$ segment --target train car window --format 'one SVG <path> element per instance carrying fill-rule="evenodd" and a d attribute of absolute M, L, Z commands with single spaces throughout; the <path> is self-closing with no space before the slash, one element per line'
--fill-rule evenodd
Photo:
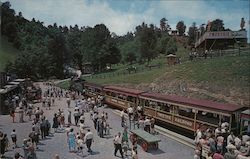
<path fill-rule="evenodd" d="M 145 106 L 149 107 L 149 101 L 147 100 L 145 100 Z"/>
<path fill-rule="evenodd" d="M 113 92 L 112 91 L 110 95 L 113 97 L 116 97 L 118 95 Z"/>
<path fill-rule="evenodd" d="M 211 113 L 204 111 L 198 111 L 196 118 L 198 120 L 209 123 L 216 125 L 218 125 L 220 121 L 219 118 L 218 114 L 216 118 L 215 115 Z"/>
<path fill-rule="evenodd" d="M 135 100 L 135 97 L 129 96 L 127 96 L 127 101 L 132 102 L 136 101 Z"/>

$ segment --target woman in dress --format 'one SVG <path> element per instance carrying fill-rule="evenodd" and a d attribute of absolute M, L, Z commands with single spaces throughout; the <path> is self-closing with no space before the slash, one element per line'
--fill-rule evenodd
<path fill-rule="evenodd" d="M 73 131 L 75 129 L 71 128 L 69 133 L 68 136 L 68 141 L 69 151 L 72 152 L 76 151 L 76 137 Z"/>

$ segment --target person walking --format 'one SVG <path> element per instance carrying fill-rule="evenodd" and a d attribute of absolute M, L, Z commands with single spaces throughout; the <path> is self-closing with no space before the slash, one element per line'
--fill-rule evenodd
<path fill-rule="evenodd" d="M 10 135 L 13 143 L 13 149 L 17 147 L 17 143 L 16 145 L 17 139 L 17 135 L 15 129 L 13 129 Z"/>
<path fill-rule="evenodd" d="M 115 147 L 114 156 L 116 156 L 118 149 L 120 153 L 122 158 L 123 158 L 122 143 L 122 137 L 120 131 L 116 137 L 115 137 L 114 141 Z"/>
<path fill-rule="evenodd" d="M 92 153 L 90 152 L 92 152 L 91 147 L 93 140 L 93 134 L 90 130 L 89 128 L 88 131 L 85 135 L 84 139 L 84 143 L 85 142 L 88 149 L 88 152 Z"/>

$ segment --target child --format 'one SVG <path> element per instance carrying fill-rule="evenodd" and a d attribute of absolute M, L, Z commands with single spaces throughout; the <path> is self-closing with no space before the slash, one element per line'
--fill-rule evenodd
<path fill-rule="evenodd" d="M 17 142 L 17 136 L 14 128 L 10 135 L 14 146 L 13 145 L 13 149 L 17 147 L 16 140 Z"/>
<path fill-rule="evenodd" d="M 106 125 L 106 135 L 110 135 L 110 127 L 108 123 Z"/>
<path fill-rule="evenodd" d="M 136 147 L 133 147 L 132 152 L 132 159 L 138 159 L 137 151 Z"/>
<path fill-rule="evenodd" d="M 80 138 L 82 137 L 78 136 L 77 139 L 77 146 L 78 152 L 79 150 L 82 154 L 83 153 L 82 149 L 83 150 L 84 141 Z"/>
<path fill-rule="evenodd" d="M 127 141 L 124 141 L 122 145 L 122 148 L 125 156 L 127 156 L 127 153 L 129 146 Z"/>

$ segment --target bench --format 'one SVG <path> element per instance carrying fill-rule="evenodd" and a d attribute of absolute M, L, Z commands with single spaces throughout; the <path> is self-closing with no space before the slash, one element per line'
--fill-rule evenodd
<path fill-rule="evenodd" d="M 148 151 L 149 147 L 150 148 L 158 149 L 158 142 L 162 141 L 157 137 L 145 131 L 140 129 L 135 129 L 137 130 L 130 130 L 131 134 L 130 137 L 131 143 L 132 141 L 132 144 L 136 137 L 139 145 L 140 143 L 144 151 Z"/>

